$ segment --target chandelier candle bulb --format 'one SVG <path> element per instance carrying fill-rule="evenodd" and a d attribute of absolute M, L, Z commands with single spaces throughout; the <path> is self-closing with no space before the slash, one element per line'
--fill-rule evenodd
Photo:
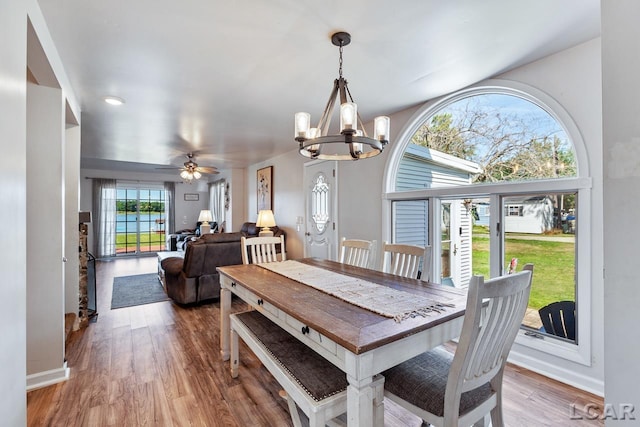
<path fill-rule="evenodd" d="M 390 123 L 390 118 L 386 116 L 379 116 L 374 119 L 374 133 L 377 139 L 381 141 L 389 141 Z"/>
<path fill-rule="evenodd" d="M 340 126 L 342 131 L 356 129 L 357 113 L 357 105 L 352 102 L 346 102 L 340 105 Z"/>
<path fill-rule="evenodd" d="M 309 133 L 309 139 L 312 139 L 317 138 L 321 136 L 321 130 L 318 128 L 310 128 Z"/>
<path fill-rule="evenodd" d="M 309 134 L 310 130 L 310 114 L 305 112 L 299 112 L 295 114 L 295 134 L 296 138 L 301 138 L 306 139 Z"/>

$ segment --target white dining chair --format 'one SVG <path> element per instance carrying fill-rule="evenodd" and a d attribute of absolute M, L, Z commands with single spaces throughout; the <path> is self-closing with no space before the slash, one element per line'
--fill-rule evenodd
<path fill-rule="evenodd" d="M 424 280 L 428 281 L 430 277 L 430 264 L 431 246 L 424 247 L 415 245 L 399 244 L 383 242 L 382 249 L 382 271 L 388 273 L 404 277 Z"/>
<path fill-rule="evenodd" d="M 369 240 L 351 239 L 347 239 L 343 237 L 340 243 L 340 262 L 342 263 L 365 268 L 371 268 L 375 257 L 376 240 L 368 241 Z"/>
<path fill-rule="evenodd" d="M 286 260 L 286 255 L 284 235 L 277 237 L 254 237 L 248 238 L 243 236 L 241 239 L 242 253 L 242 258 L 243 264 L 253 264 L 266 263 Z M 280 248 L 280 252 L 278 252 L 278 245 Z"/>
<path fill-rule="evenodd" d="M 384 392 L 385 396 L 422 418 L 426 422 L 439 427 L 477 426 L 484 425 L 486 415 L 490 413 L 492 427 L 503 427 L 502 402 L 502 382 L 505 363 L 527 308 L 532 279 L 533 265 L 528 263 L 521 272 L 484 281 L 483 276 L 473 276 L 470 282 L 462 331 L 454 356 L 441 347 L 428 351 L 384 372 Z"/>

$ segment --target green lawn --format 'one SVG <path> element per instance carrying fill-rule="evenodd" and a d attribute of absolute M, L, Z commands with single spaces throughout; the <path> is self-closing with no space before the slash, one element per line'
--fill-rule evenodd
<path fill-rule="evenodd" d="M 136 233 L 116 233 L 116 253 L 135 252 L 137 243 Z M 164 245 L 165 241 L 165 233 L 148 232 L 150 233 L 141 233 L 140 238 L 140 242 L 141 252 L 151 248 L 150 250 L 159 250 L 158 245 Z"/>
<path fill-rule="evenodd" d="M 514 257 L 519 259 L 518 271 L 527 263 L 535 264 L 532 289 L 528 307 L 538 309 L 551 302 L 563 300 L 575 300 L 574 263 L 574 243 L 557 242 L 540 240 L 526 240 L 508 237 L 505 242 L 506 248 L 506 259 L 509 260 Z M 489 237 L 473 237 L 473 274 L 481 274 L 489 277 Z"/>

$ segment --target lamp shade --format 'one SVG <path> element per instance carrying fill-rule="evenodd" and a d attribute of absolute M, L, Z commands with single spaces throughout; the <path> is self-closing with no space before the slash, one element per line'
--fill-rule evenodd
<path fill-rule="evenodd" d="M 212 214 L 210 210 L 201 210 L 198 219 L 198 221 L 204 223 L 202 224 L 207 223 L 213 220 L 212 218 Z"/>
<path fill-rule="evenodd" d="M 260 210 L 258 214 L 258 217 L 256 222 L 256 226 L 259 227 L 265 228 L 266 227 L 273 227 L 276 225 L 274 215 L 272 211 L 273 210 Z"/>

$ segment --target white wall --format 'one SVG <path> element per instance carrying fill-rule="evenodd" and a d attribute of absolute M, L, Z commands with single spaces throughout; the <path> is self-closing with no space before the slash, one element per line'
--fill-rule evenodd
<path fill-rule="evenodd" d="M 602 16 L 603 129 L 604 207 L 604 297 L 605 399 L 606 403 L 617 405 L 627 403 L 635 404 L 636 422 L 607 420 L 605 425 L 640 425 L 640 389 L 637 384 L 640 373 L 640 329 L 638 325 L 640 297 L 637 260 L 640 253 L 637 214 L 640 209 L 640 199 L 637 192 L 640 187 L 640 81 L 640 55 L 638 54 L 640 3 L 634 0 L 620 0 L 613 2 L 601 1 Z"/>
<path fill-rule="evenodd" d="M 273 209 L 276 224 L 286 232 L 285 243 L 288 259 L 300 258 L 304 255 L 303 236 L 304 229 L 297 233 L 296 226 L 297 216 L 304 216 L 304 200 L 302 176 L 303 172 L 303 164 L 306 159 L 299 155 L 297 150 L 272 158 L 267 161 L 252 165 L 248 168 L 246 177 L 247 183 L 247 210 L 245 214 L 245 221 L 255 222 L 257 218 L 257 170 L 267 166 L 273 166 L 272 184 L 273 194 Z M 292 138 L 292 146 L 296 147 L 296 143 Z"/>
<path fill-rule="evenodd" d="M 66 261 L 64 265 L 65 277 L 65 313 L 78 313 L 79 309 L 79 256 L 78 252 L 79 242 L 79 221 L 78 217 L 79 207 L 79 183 L 80 161 L 80 126 L 74 126 L 65 130 L 64 155 L 64 171 L 65 177 L 64 196 L 65 204 L 64 213 L 65 217 L 64 222 L 65 229 L 64 234 L 64 254 Z M 78 322 L 75 323 L 74 330 L 78 327 Z"/>
<path fill-rule="evenodd" d="M 603 320 L 602 241 L 602 167 L 599 160 L 602 153 L 601 138 L 600 41 L 597 39 L 561 53 L 504 74 L 498 78 L 521 82 L 534 87 L 548 94 L 562 105 L 572 117 L 582 134 L 586 147 L 593 184 L 591 214 L 592 219 L 591 240 L 593 246 L 591 272 L 592 302 L 592 366 L 586 366 L 523 347 L 514 348 L 514 352 L 525 356 L 520 360 L 539 361 L 536 366 L 529 366 L 559 379 L 602 394 L 604 386 Z M 382 154 L 372 159 L 338 162 L 338 236 L 383 240 L 382 209 L 383 176 L 389 154 L 393 149 L 393 142 L 418 107 L 414 107 L 391 116 L 391 143 Z M 258 168 L 274 165 L 274 200 L 276 223 L 287 230 L 287 248 L 291 258 L 303 256 L 303 241 L 301 233 L 295 232 L 295 217 L 304 214 L 304 199 L 302 182 L 304 158 L 297 153 L 296 144 L 292 139 L 292 151 L 288 153 L 251 166 L 247 172 L 248 188 L 247 199 L 249 207 L 248 213 L 249 219 L 254 220 L 256 215 L 255 186 L 255 173 Z"/>
<path fill-rule="evenodd" d="M 0 298 L 0 335 L 2 339 L 0 350 L 0 409 L 3 423 L 9 426 L 26 426 L 26 401 L 25 386 L 26 364 L 26 241 L 24 237 L 26 226 L 26 81 L 25 77 L 26 61 L 26 25 L 27 3 L 10 0 L 0 0 L 0 25 L 4 39 L 0 46 L 0 127 L 3 139 L 0 161 L 0 197 L 11 209 L 0 209 L 0 223 L 11 226 L 3 226 L 3 242 L 11 242 L 0 246 L 0 268 L 3 272 L 2 298 Z"/>

